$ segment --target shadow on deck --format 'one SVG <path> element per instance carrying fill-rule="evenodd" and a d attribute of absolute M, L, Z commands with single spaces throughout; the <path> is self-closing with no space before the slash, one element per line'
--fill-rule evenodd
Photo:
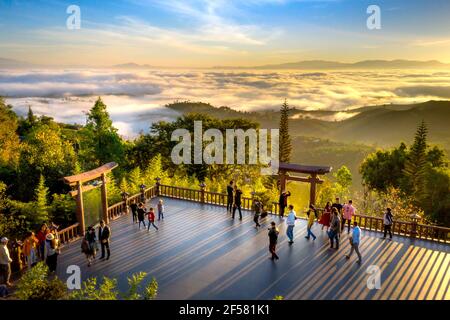
<path fill-rule="evenodd" d="M 344 230 L 340 251 L 330 250 L 325 231 L 321 231 L 320 225 L 314 225 L 313 232 L 318 236 L 315 241 L 305 239 L 306 225 L 304 219 L 296 224 L 294 245 L 289 246 L 285 234 L 286 224 L 274 216 L 276 223 L 281 222 L 278 249 L 280 260 L 276 262 L 269 260 L 267 228 L 272 218 L 268 217 L 259 231 L 254 228 L 251 213 L 244 211 L 244 220 L 232 219 L 223 207 L 165 198 L 166 215 L 165 220 L 157 223 L 159 230 L 138 229 L 137 224 L 133 224 L 131 215 L 124 216 L 111 223 L 112 230 L 111 257 L 109 261 L 97 261 L 88 269 L 85 258 L 81 253 L 79 241 L 69 244 L 59 257 L 58 273 L 64 281 L 67 277 L 65 271 L 68 265 L 80 265 L 83 279 L 94 276 L 117 277 L 120 289 L 128 287 L 126 278 L 135 272 L 144 271 L 157 279 L 159 286 L 158 299 L 273 299 L 277 294 L 290 299 L 450 299 L 450 245 L 395 236 L 393 241 L 382 240 L 379 233 L 363 231 L 360 249 L 364 260 L 360 267 L 356 262 L 356 255 L 348 262 L 343 256 L 349 252 L 348 236 Z M 365 271 L 372 265 L 378 266 L 381 271 L 381 290 L 371 290 L 366 287 L 370 274 Z M 155 205 L 157 198 L 149 202 Z"/>

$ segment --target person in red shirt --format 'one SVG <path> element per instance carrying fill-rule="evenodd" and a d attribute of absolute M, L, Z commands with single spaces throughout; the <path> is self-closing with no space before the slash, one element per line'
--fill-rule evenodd
<path fill-rule="evenodd" d="M 157 231 L 158 229 L 158 227 L 154 224 L 155 218 L 154 208 L 152 206 L 149 210 L 148 214 L 147 212 L 148 218 L 148 231 L 152 225 Z"/>
<path fill-rule="evenodd" d="M 47 234 L 51 232 L 50 231 L 45 223 L 41 225 L 40 229 L 36 235 L 36 237 L 39 241 L 38 252 L 39 250 L 39 257 L 42 259 L 40 260 L 44 260 L 44 251 L 46 239 Z"/>

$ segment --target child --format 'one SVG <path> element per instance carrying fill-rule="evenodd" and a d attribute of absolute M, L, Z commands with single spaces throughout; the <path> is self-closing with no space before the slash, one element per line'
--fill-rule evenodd
<path fill-rule="evenodd" d="M 153 226 L 157 231 L 158 229 L 158 227 L 154 224 L 155 218 L 154 210 L 152 206 L 149 210 L 148 214 L 147 212 L 148 218 L 148 231 L 152 225 L 153 225 Z"/>
<path fill-rule="evenodd" d="M 158 210 L 158 222 L 161 218 L 163 221 L 164 217 L 164 208 L 163 201 L 164 200 L 160 199 L 157 206 Z"/>

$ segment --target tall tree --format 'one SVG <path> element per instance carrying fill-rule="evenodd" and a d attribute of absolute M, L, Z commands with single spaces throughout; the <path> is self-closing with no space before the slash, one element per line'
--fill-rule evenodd
<path fill-rule="evenodd" d="M 122 140 L 117 132 L 117 129 L 113 125 L 108 112 L 107 111 L 107 107 L 99 97 L 87 115 L 87 124 L 82 130 L 81 134 L 83 138 L 80 144 L 80 154 L 83 161 L 84 169 L 91 169 L 109 162 L 114 161 L 120 164 L 124 163 L 124 154 L 125 152 Z"/>
<path fill-rule="evenodd" d="M 16 133 L 18 126 L 18 122 L 17 117 L 13 111 L 12 112 L 11 106 L 6 105 L 3 99 L 0 96 L 0 167 L 5 166 L 9 166 L 17 164 L 18 157 L 19 153 L 19 138 Z"/>
<path fill-rule="evenodd" d="M 45 222 L 49 220 L 49 216 L 48 211 L 49 211 L 48 200 L 48 189 L 45 184 L 45 180 L 43 175 L 40 175 L 39 183 L 35 191 L 35 213 L 33 219 L 35 224 L 40 224 Z"/>
<path fill-rule="evenodd" d="M 405 188 L 413 197 L 417 203 L 421 203 L 420 199 L 424 196 L 427 169 L 429 165 L 427 157 L 427 128 L 425 123 L 423 120 L 416 132 L 414 142 L 410 149 L 406 159 L 404 171 L 405 181 Z"/>
<path fill-rule="evenodd" d="M 280 137 L 279 148 L 279 152 L 280 162 L 286 162 L 286 163 L 290 162 L 292 150 L 291 138 L 289 132 L 289 113 L 290 109 L 288 105 L 286 99 L 280 110 L 279 139 Z"/>

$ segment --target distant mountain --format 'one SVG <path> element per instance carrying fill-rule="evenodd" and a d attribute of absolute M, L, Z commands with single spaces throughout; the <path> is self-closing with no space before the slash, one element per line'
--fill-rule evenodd
<path fill-rule="evenodd" d="M 144 64 L 146 65 L 141 65 L 134 63 L 126 63 L 124 64 L 119 64 L 112 66 L 113 68 L 122 69 L 148 69 L 153 68 L 155 67 L 150 65 Z"/>
<path fill-rule="evenodd" d="M 2 69 L 9 68 L 24 68 L 33 66 L 33 64 L 25 62 L 12 59 L 0 58 L 0 68 L 4 68 Z"/>
<path fill-rule="evenodd" d="M 259 69 L 263 70 L 274 69 L 298 69 L 302 70 L 341 69 L 423 69 L 450 68 L 450 64 L 446 64 L 435 60 L 426 61 L 406 60 L 366 60 L 353 63 L 345 63 L 333 61 L 317 60 L 309 60 L 307 61 L 302 61 L 290 63 L 265 65 L 249 67 L 224 67 L 218 66 L 213 68 L 220 69 Z"/>
<path fill-rule="evenodd" d="M 290 120 L 290 132 L 293 137 L 317 137 L 347 144 L 355 143 L 375 146 L 386 147 L 398 145 L 401 141 L 409 142 L 413 140 L 415 131 L 422 120 L 426 121 L 429 131 L 430 142 L 439 144 L 450 151 L 450 132 L 448 128 L 450 121 L 450 101 L 429 101 L 423 103 L 404 105 L 389 104 L 389 105 L 370 106 L 347 111 L 357 114 L 345 120 L 339 121 L 329 121 L 321 120 L 323 116 L 333 115 L 334 111 L 306 111 L 296 110 L 292 113 L 302 116 Z M 279 111 L 271 111 L 240 112 L 226 107 L 216 108 L 210 104 L 193 102 L 177 102 L 166 106 L 181 113 L 198 112 L 205 113 L 220 118 L 243 118 L 259 122 L 262 128 L 277 128 L 279 120 Z"/>

